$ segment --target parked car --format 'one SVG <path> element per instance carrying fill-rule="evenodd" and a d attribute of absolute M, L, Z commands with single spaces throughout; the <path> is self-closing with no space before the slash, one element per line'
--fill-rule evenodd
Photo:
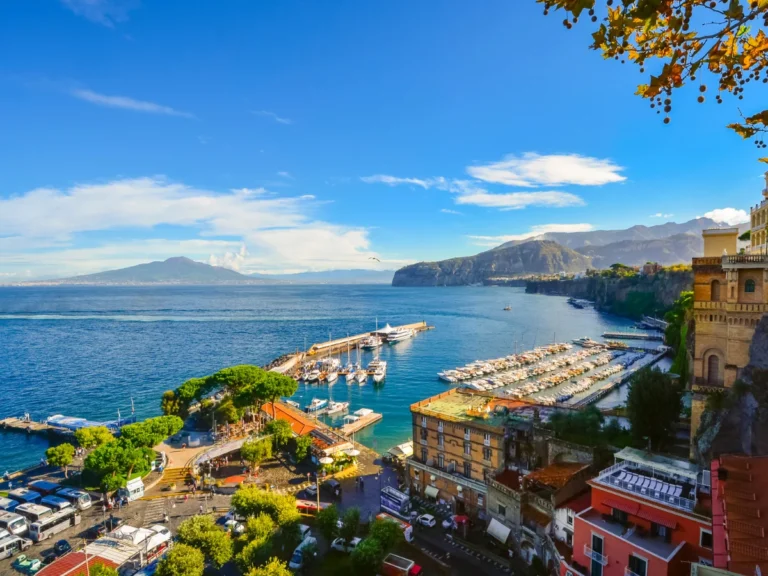
<path fill-rule="evenodd" d="M 118 528 L 124 523 L 123 519 L 111 516 L 104 521 L 93 526 L 88 529 L 86 535 L 88 539 L 97 539 Z"/>
<path fill-rule="evenodd" d="M 311 484 L 305 488 L 304 491 L 307 495 L 313 498 L 316 497 L 317 493 L 317 485 L 315 484 Z"/>
<path fill-rule="evenodd" d="M 348 542 L 343 538 L 339 538 L 334 539 L 331 545 L 331 549 L 341 552 L 347 553 L 351 553 L 357 546 L 360 543 L 361 539 L 357 537 L 354 538 Z"/>
<path fill-rule="evenodd" d="M 224 526 L 225 530 L 230 532 L 236 535 L 241 535 L 245 530 L 245 526 L 241 523 L 233 519 L 229 519 L 224 522 Z"/>
<path fill-rule="evenodd" d="M 53 548 L 54 552 L 57 556 L 61 556 L 70 552 L 71 552 L 72 548 L 67 540 L 62 539 L 55 543 Z"/>
<path fill-rule="evenodd" d="M 316 546 L 317 542 L 316 538 L 309 536 L 298 545 L 294 551 L 289 563 L 289 567 L 293 570 L 300 570 L 304 565 L 304 549 L 310 546 Z"/>
<path fill-rule="evenodd" d="M 428 527 L 432 527 L 436 526 L 436 521 L 435 517 L 429 514 L 423 514 L 417 518 L 417 521 L 420 525 Z"/>
<path fill-rule="evenodd" d="M 337 490 L 341 490 L 341 485 L 339 481 L 332 478 L 325 481 L 321 484 L 321 489 L 325 491 L 335 495 Z"/>

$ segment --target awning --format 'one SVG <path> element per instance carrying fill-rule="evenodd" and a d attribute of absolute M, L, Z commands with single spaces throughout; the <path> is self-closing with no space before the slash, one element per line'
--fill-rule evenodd
<path fill-rule="evenodd" d="M 603 501 L 603 504 L 611 508 L 619 510 L 628 513 L 626 514 L 637 515 L 639 508 L 639 504 L 634 502 L 611 499 L 607 499 Z"/>
<path fill-rule="evenodd" d="M 499 541 L 504 544 L 509 536 L 511 529 L 505 526 L 494 518 L 492 518 L 490 523 L 487 529 L 487 533 Z"/>
<path fill-rule="evenodd" d="M 429 485 L 428 484 L 425 488 L 425 496 L 436 499 L 438 497 L 439 491 L 436 487 Z"/>
<path fill-rule="evenodd" d="M 667 518 L 661 514 L 649 509 L 643 509 L 638 512 L 637 516 L 659 525 L 666 527 L 670 529 L 674 529 L 677 527 L 677 523 L 675 520 Z"/>

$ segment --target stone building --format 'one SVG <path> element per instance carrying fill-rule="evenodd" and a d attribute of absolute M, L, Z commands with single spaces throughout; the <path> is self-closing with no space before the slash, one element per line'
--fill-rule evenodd
<path fill-rule="evenodd" d="M 732 387 L 738 376 L 738 371 L 748 364 L 750 345 L 757 325 L 768 308 L 768 253 L 765 240 L 766 215 L 768 211 L 768 186 L 762 195 L 767 198 L 751 210 L 751 244 L 747 253 L 738 253 L 739 230 L 735 227 L 703 230 L 704 257 L 693 259 L 694 283 L 694 298 L 693 313 L 695 324 L 693 362 L 691 437 L 691 457 L 694 456 L 694 442 L 708 394 Z"/>

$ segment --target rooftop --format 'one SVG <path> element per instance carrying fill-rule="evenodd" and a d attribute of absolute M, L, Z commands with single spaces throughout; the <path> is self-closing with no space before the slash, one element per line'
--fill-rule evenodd
<path fill-rule="evenodd" d="M 523 504 L 521 511 L 523 518 L 532 522 L 543 528 L 547 527 L 551 520 L 550 516 L 544 512 L 528 504 Z"/>
<path fill-rule="evenodd" d="M 531 404 L 522 401 L 495 397 L 489 394 L 455 388 L 411 405 L 412 412 L 428 415 L 455 422 L 469 422 L 488 427 L 500 427 L 505 423 L 510 412 L 522 407 L 527 407 Z"/>
<path fill-rule="evenodd" d="M 294 433 L 298 435 L 303 435 L 308 434 L 317 428 L 314 422 L 299 411 L 293 408 L 288 405 L 278 401 L 274 403 L 274 414 L 273 411 L 273 405 L 270 403 L 263 404 L 261 411 L 279 420 L 284 420 L 289 422 Z"/>
<path fill-rule="evenodd" d="M 576 515 L 591 506 L 591 491 L 588 490 L 569 499 L 557 506 L 558 509 L 571 509 Z"/>
<path fill-rule="evenodd" d="M 529 473 L 525 478 L 528 481 L 533 481 L 550 488 L 554 490 L 558 490 L 564 487 L 576 476 L 583 471 L 589 468 L 590 464 L 580 463 L 554 463 Z"/>
<path fill-rule="evenodd" d="M 768 574 L 768 541 L 766 534 L 768 523 L 768 457 L 743 457 L 725 455 L 711 464 L 712 480 L 714 559 L 715 567 L 726 569 L 736 573 L 751 576 L 757 573 Z"/>
<path fill-rule="evenodd" d="M 37 574 L 41 576 L 84 576 L 96 565 L 100 564 L 110 568 L 118 568 L 118 564 L 106 559 L 97 557 L 88 557 L 88 570 L 86 570 L 86 555 L 82 552 L 72 552 L 61 557 L 49 565 L 42 568 Z"/>
<path fill-rule="evenodd" d="M 516 470 L 505 469 L 500 473 L 495 476 L 494 480 L 500 484 L 516 491 L 521 491 L 521 474 Z"/>

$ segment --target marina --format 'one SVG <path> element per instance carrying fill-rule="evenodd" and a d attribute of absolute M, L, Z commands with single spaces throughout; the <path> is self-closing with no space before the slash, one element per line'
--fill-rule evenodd
<path fill-rule="evenodd" d="M 638 340 L 659 341 L 663 341 L 664 338 L 662 334 L 655 333 L 655 334 L 644 332 L 604 332 L 602 335 L 604 338 Z"/>
<path fill-rule="evenodd" d="M 365 408 L 358 410 L 352 415 L 344 417 L 344 424 L 341 426 L 340 431 L 344 436 L 350 436 L 379 421 L 383 418 L 382 414 L 376 413 L 369 409 Z"/>

